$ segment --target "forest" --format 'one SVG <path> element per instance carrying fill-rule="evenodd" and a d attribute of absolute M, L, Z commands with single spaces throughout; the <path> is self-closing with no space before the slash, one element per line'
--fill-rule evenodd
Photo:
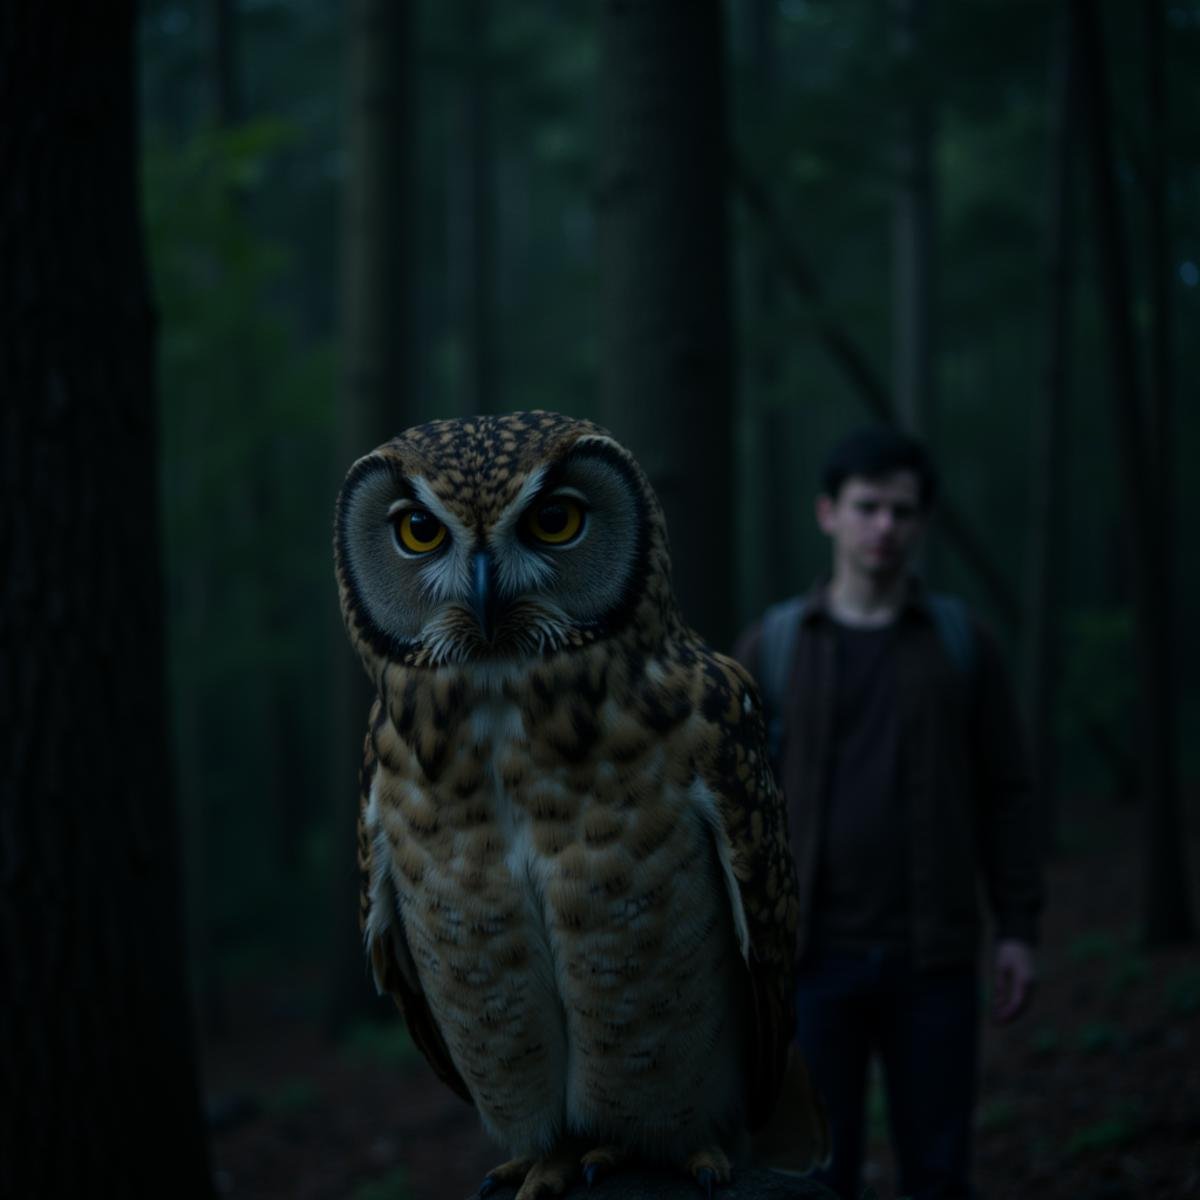
<path fill-rule="evenodd" d="M 1033 1010 L 1012 1028 L 986 1029 L 974 1148 L 981 1195 L 1035 1197 L 1200 1197 L 1200 962 L 1195 947 L 1200 853 L 1199 631 L 1186 622 L 1200 598 L 1188 465 L 1200 452 L 1200 337 L 1200 4 L 1125 0 L 661 0 L 491 4 L 486 0 L 150 0 L 47 6 L 15 0 L 0 18 L 0 577 L 0 1005 L 8 1070 L 0 1073 L 0 1194 L 413 1199 L 471 1194 L 495 1155 L 472 1111 L 438 1083 L 369 978 L 357 927 L 357 776 L 371 688 L 343 632 L 331 553 L 334 498 L 352 462 L 403 429 L 435 418 L 542 408 L 597 420 L 635 452 L 664 503 L 682 612 L 720 650 L 771 603 L 806 588 L 828 569 L 828 548 L 812 517 L 820 463 L 833 440 L 862 425 L 898 425 L 926 441 L 944 479 L 921 569 L 931 586 L 963 596 L 996 635 L 1019 690 L 1035 772 L 1049 896 Z M 871 1089 L 868 1180 L 879 1197 L 895 1195 L 883 1092 Z"/>

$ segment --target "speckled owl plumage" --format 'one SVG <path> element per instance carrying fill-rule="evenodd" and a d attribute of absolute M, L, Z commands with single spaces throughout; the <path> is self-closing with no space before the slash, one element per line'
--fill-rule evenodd
<path fill-rule="evenodd" d="M 477 1107 L 485 1126 L 514 1156 L 491 1179 L 522 1183 L 521 1198 L 559 1193 L 577 1171 L 611 1170 L 629 1153 L 678 1164 L 704 1184 L 729 1178 L 728 1156 L 745 1152 L 745 1128 L 763 1125 L 780 1094 L 792 1025 L 792 961 L 798 904 L 784 810 L 769 769 L 758 698 L 743 668 L 708 649 L 680 618 L 672 595 L 665 523 L 654 493 L 630 453 L 592 423 L 543 412 L 432 423 L 409 430 L 353 465 L 340 495 L 334 531 L 337 572 L 346 627 L 379 694 L 370 715 L 361 782 L 362 925 L 377 984 L 397 999 L 414 1040 L 442 1079 Z M 580 534 L 566 546 L 540 545 L 527 534 L 532 510 L 557 498 L 587 513 Z M 378 524 L 416 508 L 449 530 L 435 554 L 411 557 Z M 484 579 L 496 620 L 480 617 Z"/>

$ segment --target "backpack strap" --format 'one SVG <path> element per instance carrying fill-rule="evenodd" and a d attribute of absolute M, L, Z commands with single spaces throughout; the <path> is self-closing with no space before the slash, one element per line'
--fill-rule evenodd
<path fill-rule="evenodd" d="M 807 606 L 807 596 L 798 595 L 771 606 L 764 615 L 757 656 L 756 678 L 759 685 L 766 716 L 769 752 L 777 773 L 781 764 L 788 682 L 795 656 L 798 637 Z M 940 593 L 928 593 L 927 601 L 937 635 L 955 670 L 970 683 L 976 673 L 977 661 L 976 638 L 968 607 L 958 596 Z"/>
<path fill-rule="evenodd" d="M 972 678 L 976 669 L 977 648 L 975 635 L 968 608 L 959 597 L 941 593 L 929 593 L 927 600 L 938 636 L 955 670 L 968 680 Z"/>
<path fill-rule="evenodd" d="M 807 597 L 798 595 L 771 606 L 763 617 L 756 674 L 766 714 L 769 751 L 774 766 L 778 771 L 782 747 L 787 685 L 795 653 L 798 635 L 807 605 Z"/>

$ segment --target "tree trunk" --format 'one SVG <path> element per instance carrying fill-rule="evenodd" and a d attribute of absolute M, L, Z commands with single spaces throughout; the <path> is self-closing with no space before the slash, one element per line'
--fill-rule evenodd
<path fill-rule="evenodd" d="M 901 79 L 901 95 L 896 146 L 896 177 L 893 207 L 893 360 L 894 392 L 899 422 L 925 440 L 931 436 L 935 405 L 933 271 L 935 238 L 935 192 L 933 162 L 934 114 L 924 62 L 926 0 L 893 0 L 894 42 Z"/>
<path fill-rule="evenodd" d="M 795 479 L 795 450 L 799 440 L 793 436 L 798 415 L 793 408 L 776 405 L 762 408 L 759 415 L 761 494 L 764 525 L 770 532 L 770 544 L 763 543 L 765 604 L 775 603 L 811 582 L 801 574 L 799 558 L 801 508 L 797 503 Z M 757 606 L 755 613 L 761 612 L 764 605 Z"/>
<path fill-rule="evenodd" d="M 227 127 L 238 123 L 243 117 L 243 92 L 238 62 L 238 0 L 212 0 L 211 16 L 212 22 L 212 69 L 216 118 L 218 126 Z"/>
<path fill-rule="evenodd" d="M 1107 328 L 1120 470 L 1132 575 L 1138 679 L 1140 693 L 1142 802 L 1145 814 L 1142 933 L 1148 945 L 1162 945 L 1192 940 L 1194 928 L 1185 863 L 1181 797 L 1177 757 L 1176 709 L 1171 684 L 1171 647 L 1167 622 L 1169 591 L 1167 564 L 1170 548 L 1163 539 L 1164 495 L 1154 476 L 1152 432 L 1141 402 L 1131 307 L 1131 285 L 1113 158 L 1107 78 L 1099 10 L 1092 0 L 1072 0 L 1072 22 L 1078 57 L 1082 94 L 1088 114 L 1089 155 L 1102 300 Z"/>
<path fill-rule="evenodd" d="M 465 356 L 465 376 L 458 410 L 465 415 L 498 412 L 499 376 L 495 334 L 496 304 L 495 237 L 496 215 L 496 172 L 490 109 L 490 0 L 459 0 L 458 7 L 462 52 L 454 110 L 454 136 L 448 151 L 451 159 L 449 268 L 450 306 Z"/>
<path fill-rule="evenodd" d="M 639 458 L 664 505 L 672 546 L 675 584 L 685 618 L 713 643 L 726 646 L 733 636 L 733 562 L 732 379 L 726 186 L 727 157 L 722 48 L 723 14 L 717 0 L 605 0 L 601 22 L 601 175 L 597 200 L 602 272 L 602 412 L 607 425 Z"/>
<path fill-rule="evenodd" d="M 1169 521 L 1172 514 L 1172 407 L 1170 261 L 1168 222 L 1167 67 L 1165 48 L 1165 4 L 1150 0 L 1140 6 L 1143 27 L 1148 138 L 1145 174 L 1148 236 L 1147 273 L 1151 305 L 1148 421 L 1150 454 L 1153 472 L 1159 488 L 1158 500 L 1162 518 L 1168 522 L 1163 531 L 1166 546 L 1172 545 Z"/>
<path fill-rule="evenodd" d="M 0 1105 L 6 1121 L 0 1195 L 207 1196 L 211 1194 L 186 983 L 177 826 L 169 769 L 151 313 L 142 240 L 135 136 L 134 5 L 8 4 L 0 17 L 0 72 L 8 95 L 0 153 L 0 395 L 0 662 L 0 1025 L 5 1037 Z"/>
<path fill-rule="evenodd" d="M 205 761 L 209 725 L 205 691 L 193 685 L 175 688 L 175 763 L 180 809 L 185 830 L 188 925 L 201 1027 L 206 1035 L 224 1038 L 230 1032 L 229 1013 L 215 939 L 209 923 L 210 831 L 208 818 L 210 798 L 205 788 Z M 236 0 L 212 0 L 210 10 L 211 34 L 210 78 L 213 121 L 220 127 L 228 127 L 242 118 L 238 49 Z M 183 648 L 205 645 L 209 637 L 209 574 L 213 567 L 195 547 L 182 562 L 180 596 L 172 614 L 176 645 Z M 174 481 L 186 506 L 197 503 L 200 469 L 196 454 L 182 454 Z M 206 446 L 209 436 L 207 406 L 196 404 L 184 409 L 185 442 L 195 447 Z M 241 346 L 229 350 L 242 359 Z"/>
<path fill-rule="evenodd" d="M 1147 192 L 1147 274 L 1150 296 L 1150 357 L 1147 449 L 1149 454 L 1148 502 L 1155 506 L 1150 520 L 1157 530 L 1158 561 L 1155 581 L 1158 592 L 1153 634 L 1156 656 L 1161 665 L 1166 727 L 1158 735 L 1157 752 L 1167 756 L 1168 772 L 1157 802 L 1149 805 L 1145 814 L 1148 849 L 1143 923 L 1147 941 L 1157 945 L 1194 938 L 1195 934 L 1185 857 L 1186 846 L 1177 755 L 1178 686 L 1177 659 L 1173 652 L 1177 627 L 1174 582 L 1173 376 L 1171 359 L 1170 250 L 1168 226 L 1167 64 L 1165 48 L 1165 3 L 1149 2 L 1140 5 L 1143 18 L 1148 119 Z"/>
<path fill-rule="evenodd" d="M 342 279 L 342 375 L 335 473 L 339 481 L 354 460 L 421 418 L 412 382 L 415 375 L 409 314 L 415 268 L 411 252 L 412 174 L 416 127 L 412 7 L 399 0 L 356 0 L 347 7 L 347 132 L 349 163 L 343 214 Z M 357 924 L 359 879 L 356 862 L 357 776 L 372 690 L 338 620 L 334 636 L 334 710 L 332 723 L 333 871 L 331 976 L 326 1015 L 329 1032 L 340 1032 L 356 1021 L 385 1015 L 391 1007 L 376 997 L 368 977 Z"/>
<path fill-rule="evenodd" d="M 750 241 L 745 256 L 747 277 L 744 292 L 744 329 L 741 409 L 751 423 L 756 485 L 749 492 L 753 521 L 747 548 L 750 554 L 751 581 L 755 591 L 750 610 L 755 613 L 786 595 L 791 575 L 789 559 L 796 545 L 790 533 L 795 520 L 790 447 L 790 412 L 780 409 L 778 398 L 781 362 L 779 335 L 780 283 L 770 247 L 763 238 Z M 777 4 L 772 0 L 755 0 L 745 8 L 749 52 L 748 103 L 751 130 L 771 129 L 778 91 Z M 769 156 L 771 148 L 763 146 L 759 152 Z"/>
<path fill-rule="evenodd" d="M 1072 171 L 1075 120 L 1073 56 L 1064 6 L 1052 53 L 1050 90 L 1051 120 L 1046 248 L 1046 269 L 1048 302 L 1046 356 L 1043 375 L 1043 399 L 1037 413 L 1032 497 L 1028 650 L 1029 712 L 1036 785 L 1039 791 L 1045 850 L 1054 851 L 1060 843 L 1055 717 L 1060 669 L 1061 627 L 1061 583 L 1059 565 L 1067 520 L 1063 507 L 1067 497 L 1064 481 L 1066 462 L 1064 432 L 1069 383 L 1072 288 L 1074 269 Z"/>
<path fill-rule="evenodd" d="M 934 163 L 935 114 L 930 86 L 931 73 L 927 68 L 927 0 L 892 0 L 893 40 L 900 85 L 895 153 L 892 254 L 892 316 L 893 388 L 899 425 L 925 442 L 936 456 L 937 429 L 934 291 L 936 240 L 936 189 Z M 936 577 L 939 536 L 936 521 L 919 548 L 916 567 L 923 574 Z"/>

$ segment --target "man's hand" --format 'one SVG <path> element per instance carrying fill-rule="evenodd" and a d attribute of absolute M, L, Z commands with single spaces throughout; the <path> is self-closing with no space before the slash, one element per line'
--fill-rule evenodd
<path fill-rule="evenodd" d="M 1014 939 L 1006 939 L 996 942 L 993 970 L 993 1021 L 999 1025 L 1005 1025 L 1016 1019 L 1029 1004 L 1036 979 L 1032 948 L 1025 942 Z"/>

